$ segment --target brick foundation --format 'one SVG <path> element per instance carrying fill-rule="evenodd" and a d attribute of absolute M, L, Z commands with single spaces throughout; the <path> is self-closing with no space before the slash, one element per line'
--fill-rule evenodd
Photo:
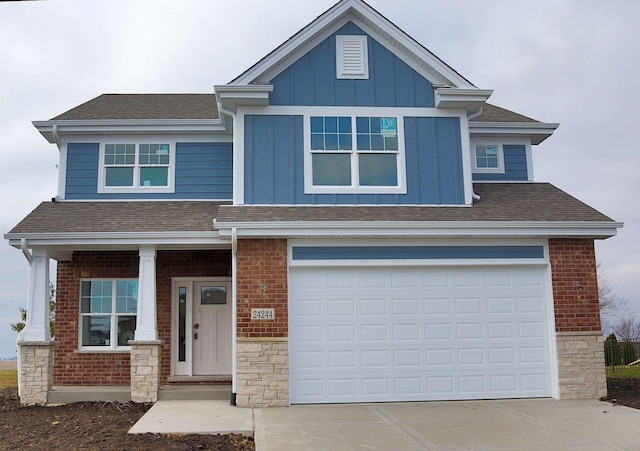
<path fill-rule="evenodd" d="M 289 365 L 288 338 L 244 338 L 237 341 L 237 375 L 236 384 L 237 392 L 236 403 L 238 407 L 266 407 L 289 406 Z"/>
<path fill-rule="evenodd" d="M 20 353 L 20 403 L 24 405 L 39 405 L 46 404 L 48 400 L 48 391 L 52 388 L 53 374 L 53 354 L 54 342 L 23 342 L 19 344 L 18 352 Z"/>
<path fill-rule="evenodd" d="M 560 399 L 598 399 L 606 394 L 606 382 L 596 266 L 594 243 L 592 239 L 578 239 L 558 238 L 549 240 L 549 256 L 551 265 L 556 335 Z"/>

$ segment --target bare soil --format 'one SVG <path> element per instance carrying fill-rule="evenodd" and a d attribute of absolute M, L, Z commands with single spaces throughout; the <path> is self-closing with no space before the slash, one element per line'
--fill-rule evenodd
<path fill-rule="evenodd" d="M 127 432 L 151 406 L 150 404 L 125 404 L 94 402 L 88 402 L 49 407 L 39 406 L 22 407 L 19 403 L 16 388 L 0 389 L 0 448 L 10 450 L 18 449 L 53 450 L 131 450 L 255 450 L 255 444 L 252 438 L 234 434 L 226 435 L 193 435 L 127 434 Z"/>
<path fill-rule="evenodd" d="M 634 378 L 607 378 L 608 397 L 604 399 L 618 405 L 622 405 L 640 410 L 640 379 Z"/>

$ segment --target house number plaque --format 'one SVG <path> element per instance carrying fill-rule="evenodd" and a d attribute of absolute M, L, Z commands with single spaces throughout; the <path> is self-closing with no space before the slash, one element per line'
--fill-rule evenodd
<path fill-rule="evenodd" d="M 275 320 L 275 313 L 273 308 L 252 308 L 251 311 L 251 320 Z"/>

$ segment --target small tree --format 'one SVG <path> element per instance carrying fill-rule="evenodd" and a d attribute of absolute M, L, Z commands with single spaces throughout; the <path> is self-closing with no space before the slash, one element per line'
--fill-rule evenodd
<path fill-rule="evenodd" d="M 621 360 L 621 356 L 620 347 L 616 336 L 613 332 L 605 339 L 605 366 L 612 366 L 620 364 Z"/>
<path fill-rule="evenodd" d="M 49 325 L 52 338 L 54 336 L 55 314 L 55 306 L 56 302 L 55 297 L 55 287 L 50 282 L 49 289 Z M 11 329 L 19 333 L 24 329 L 26 322 L 27 314 L 27 310 L 23 308 L 19 308 L 21 320 L 20 322 L 10 324 Z"/>

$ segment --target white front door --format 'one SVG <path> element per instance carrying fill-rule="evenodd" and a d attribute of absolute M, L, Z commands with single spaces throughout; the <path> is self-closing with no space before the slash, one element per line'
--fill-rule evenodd
<path fill-rule="evenodd" d="M 176 376 L 217 376 L 231 374 L 231 347 L 232 343 L 231 330 L 231 288 L 229 279 L 193 280 L 178 279 L 173 282 L 174 287 L 172 349 L 173 369 L 172 374 Z"/>

